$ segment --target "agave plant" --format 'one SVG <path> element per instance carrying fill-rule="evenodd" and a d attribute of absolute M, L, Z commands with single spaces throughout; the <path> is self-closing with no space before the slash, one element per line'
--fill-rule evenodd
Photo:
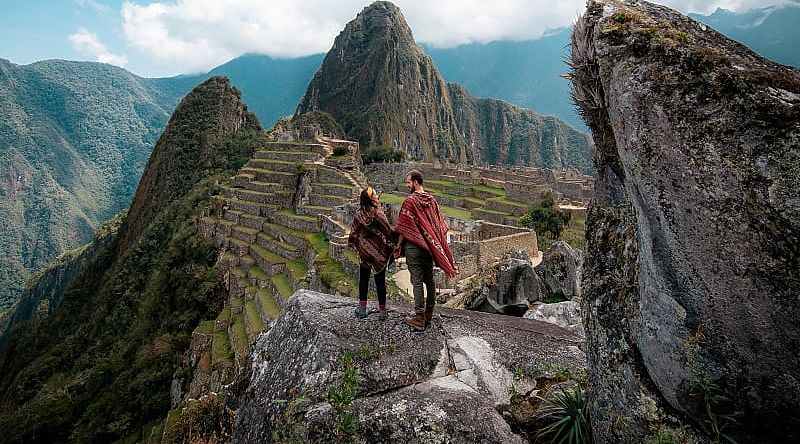
<path fill-rule="evenodd" d="M 544 406 L 539 410 L 538 415 L 540 422 L 545 425 L 539 430 L 537 438 L 560 444 L 564 443 L 575 444 L 592 443 L 591 429 L 588 420 L 588 403 L 582 389 L 578 388 L 572 391 L 566 391 L 561 388 L 560 393 L 556 393 L 551 397 L 544 401 Z"/>

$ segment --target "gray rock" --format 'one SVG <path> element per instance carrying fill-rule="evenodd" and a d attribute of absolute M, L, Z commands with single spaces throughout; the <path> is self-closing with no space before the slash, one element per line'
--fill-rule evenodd
<path fill-rule="evenodd" d="M 587 255 L 584 266 L 583 310 L 586 317 L 591 416 L 597 442 L 643 442 L 651 435 L 651 427 L 674 414 L 717 439 L 709 426 L 712 416 L 728 426 L 724 432 L 740 442 L 798 442 L 800 434 L 800 214 L 800 71 L 772 62 L 700 24 L 669 9 L 644 2 L 592 1 L 574 28 L 572 50 L 574 96 L 593 134 L 597 149 L 595 159 L 598 172 L 594 199 L 587 218 Z M 736 425 L 721 415 L 740 410 Z"/>
<path fill-rule="evenodd" d="M 525 313 L 523 317 L 527 319 L 533 319 L 554 324 L 564 328 L 581 337 L 585 337 L 585 333 L 582 321 L 580 303 L 576 301 L 565 301 L 563 302 L 547 304 L 538 304 Z"/>
<path fill-rule="evenodd" d="M 570 300 L 577 300 L 580 296 L 581 278 L 583 259 L 582 252 L 573 248 L 563 241 L 557 241 L 552 244 L 543 255 L 542 262 L 535 267 L 535 271 L 542 281 L 545 293 L 542 297 L 555 296 Z"/>
<path fill-rule="evenodd" d="M 297 420 L 307 430 L 309 440 L 335 440 L 338 415 L 329 402 L 328 391 L 342 382 L 343 372 L 342 355 L 351 355 L 358 374 L 357 392 L 348 412 L 358 421 L 358 442 L 522 442 L 495 408 L 510 402 L 509 389 L 513 384 L 527 391 L 533 388 L 535 380 L 514 380 L 514 373 L 534 374 L 537 368 L 558 366 L 581 370 L 585 368 L 585 357 L 580 348 L 582 340 L 563 329 L 543 322 L 467 311 L 437 308 L 432 327 L 420 333 L 411 332 L 403 322 L 405 311 L 391 310 L 387 321 L 379 321 L 373 313 L 363 321 L 353 318 L 354 300 L 303 290 L 292 297 L 271 330 L 258 339 L 253 351 L 249 385 L 239 402 L 236 442 L 270 442 L 275 427 L 285 416 L 287 403 L 275 402 L 304 396 L 310 400 Z"/>
<path fill-rule="evenodd" d="M 488 313 L 503 314 L 521 316 L 527 311 L 529 302 L 542 300 L 541 282 L 527 258 L 511 257 L 505 257 L 484 269 L 473 279 L 471 287 L 465 290 L 464 308 Z"/>

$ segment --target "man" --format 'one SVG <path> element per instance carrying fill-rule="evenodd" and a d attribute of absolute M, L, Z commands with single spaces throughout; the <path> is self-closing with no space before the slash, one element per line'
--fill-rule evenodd
<path fill-rule="evenodd" d="M 415 315 L 406 317 L 404 321 L 416 330 L 424 330 L 431 320 L 436 297 L 433 276 L 433 267 L 434 263 L 450 277 L 454 277 L 457 272 L 452 254 L 447 243 L 446 235 L 449 228 L 442 215 L 435 198 L 423 189 L 423 174 L 416 170 L 410 170 L 404 178 L 410 194 L 404 201 L 400 210 L 394 230 L 398 235 L 398 242 L 394 252 L 395 257 L 399 257 L 403 248 L 410 274 L 415 302 Z M 423 283 L 427 291 L 427 301 L 423 289 Z"/>

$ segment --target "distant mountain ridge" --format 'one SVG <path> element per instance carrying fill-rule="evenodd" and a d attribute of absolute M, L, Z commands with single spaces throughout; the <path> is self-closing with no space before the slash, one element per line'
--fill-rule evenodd
<path fill-rule="evenodd" d="M 21 66 L 0 59 L 0 151 L 0 222 L 4 226 L 0 244 L 0 310 L 7 308 L 15 299 L 28 272 L 39 268 L 60 253 L 86 243 L 99 225 L 127 206 L 153 144 L 179 97 L 173 90 L 174 83 L 141 78 L 114 66 L 96 63 L 53 60 Z"/>

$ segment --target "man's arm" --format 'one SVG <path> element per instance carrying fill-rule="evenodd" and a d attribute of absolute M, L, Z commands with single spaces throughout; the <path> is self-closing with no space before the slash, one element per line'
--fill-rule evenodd
<path fill-rule="evenodd" d="M 401 254 L 401 251 L 402 245 L 404 241 L 404 237 L 401 233 L 399 236 L 398 241 L 393 252 L 393 254 L 395 258 L 399 258 Z"/>

